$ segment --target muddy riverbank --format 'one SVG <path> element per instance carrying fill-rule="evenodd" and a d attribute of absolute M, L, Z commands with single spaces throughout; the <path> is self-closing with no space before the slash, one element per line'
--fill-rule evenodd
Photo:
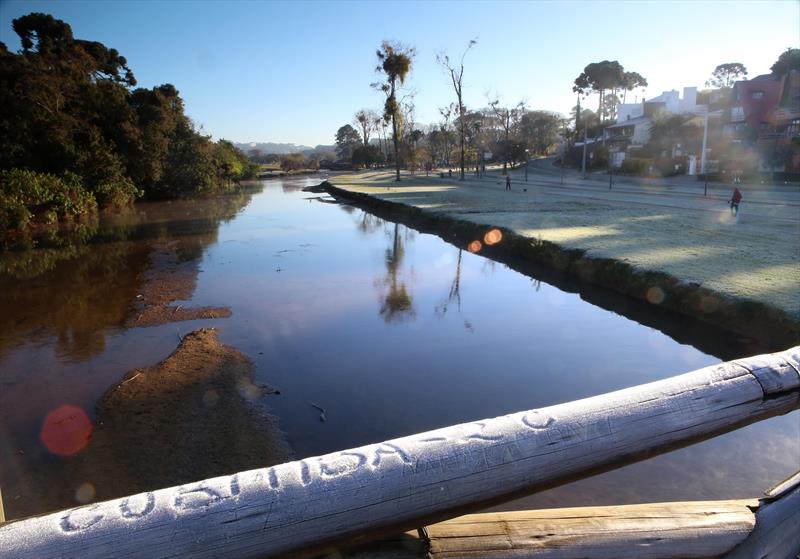
<path fill-rule="evenodd" d="M 277 424 L 277 419 L 259 408 L 257 404 L 276 391 L 253 380 L 253 363 L 238 350 L 220 343 L 215 329 L 200 329 L 185 335 L 173 354 L 154 366 L 131 370 L 97 402 L 95 422 L 90 422 L 80 409 L 70 406 L 55 411 L 43 425 L 44 438 L 51 452 L 69 454 L 51 462 L 28 467 L 13 489 L 4 493 L 6 515 L 10 519 L 102 500 L 285 462 L 291 458 L 292 452 Z"/>
<path fill-rule="evenodd" d="M 556 243 L 540 239 L 531 239 L 508 228 L 479 223 L 411 205 L 387 200 L 365 193 L 344 189 L 325 181 L 321 185 L 328 193 L 339 199 L 352 202 L 387 219 L 399 221 L 422 232 L 435 234 L 450 242 L 487 257 L 513 265 L 519 259 L 544 266 L 561 275 L 606 288 L 647 303 L 652 307 L 682 314 L 741 335 L 746 345 L 751 347 L 754 354 L 763 351 L 777 351 L 795 344 L 800 337 L 800 323 L 781 309 L 756 301 L 728 296 L 692 282 L 687 282 L 666 273 L 639 269 L 626 262 L 613 259 L 589 256 L 586 250 L 564 248 Z M 486 238 L 490 231 L 499 231 L 499 239 L 495 242 Z M 687 337 L 678 333 L 678 339 Z"/>

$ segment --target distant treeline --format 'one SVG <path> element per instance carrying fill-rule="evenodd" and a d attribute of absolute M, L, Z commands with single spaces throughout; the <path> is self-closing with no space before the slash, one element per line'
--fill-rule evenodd
<path fill-rule="evenodd" d="M 127 205 L 138 198 L 174 198 L 231 190 L 238 180 L 254 177 L 257 166 L 227 140 L 214 141 L 199 133 L 186 114 L 177 88 L 168 83 L 151 89 L 135 88 L 137 82 L 122 55 L 98 42 L 75 39 L 69 25 L 46 14 L 34 13 L 13 20 L 13 29 L 20 38 L 23 50 L 14 54 L 0 42 L 0 235 L 11 230 L 22 230 L 32 223 L 53 223 L 94 211 L 98 207 Z"/>

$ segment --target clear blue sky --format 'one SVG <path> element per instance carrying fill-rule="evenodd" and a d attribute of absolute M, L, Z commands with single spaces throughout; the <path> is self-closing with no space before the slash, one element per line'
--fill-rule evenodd
<path fill-rule="evenodd" d="M 149 87 L 166 82 L 175 84 L 185 100 L 188 114 L 214 137 L 240 141 L 276 141 L 312 145 L 332 143 L 337 127 L 351 121 L 356 109 L 381 107 L 382 98 L 368 86 L 377 79 L 375 51 L 383 39 L 399 40 L 415 46 L 417 53 L 409 86 L 416 91 L 417 120 L 424 123 L 438 120 L 438 108 L 453 101 L 452 89 L 434 58 L 443 48 L 456 55 L 477 35 L 479 43 L 467 57 L 465 79 L 467 105 L 473 107 L 486 105 L 486 91 L 498 92 L 509 104 L 524 99 L 530 108 L 568 112 L 575 102 L 571 84 L 586 64 L 604 59 L 619 60 L 627 70 L 636 70 L 650 80 L 647 97 L 691 85 L 702 86 L 717 63 L 743 62 L 753 76 L 764 73 L 786 47 L 800 47 L 800 3 L 796 0 L 723 1 L 531 2 L 396 2 L 137 1 L 36 1 L 0 0 L 0 39 L 12 50 L 19 50 L 19 42 L 11 27 L 11 19 L 35 11 L 47 12 L 71 24 L 75 37 L 100 41 L 125 55 L 141 86 Z"/>

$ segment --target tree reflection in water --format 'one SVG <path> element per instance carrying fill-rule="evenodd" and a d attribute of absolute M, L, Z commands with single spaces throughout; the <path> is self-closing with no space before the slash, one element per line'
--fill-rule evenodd
<path fill-rule="evenodd" d="M 386 275 L 381 284 L 389 289 L 382 296 L 379 313 L 387 323 L 403 320 L 407 318 L 415 319 L 415 312 L 413 308 L 413 300 L 404 281 L 398 276 L 405 253 L 405 249 L 402 237 L 399 234 L 399 225 L 394 223 L 391 247 L 386 249 L 385 257 Z"/>

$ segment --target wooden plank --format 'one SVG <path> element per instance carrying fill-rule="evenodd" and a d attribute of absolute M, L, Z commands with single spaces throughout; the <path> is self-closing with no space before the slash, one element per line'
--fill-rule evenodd
<path fill-rule="evenodd" d="M 272 557 L 355 537 L 374 537 L 441 520 L 529 491 L 550 487 L 728 431 L 742 425 L 796 409 L 800 403 L 800 346 L 782 353 L 721 364 L 668 379 L 583 400 L 450 427 L 263 469 L 248 471 L 5 524 L 0 527 L 0 558 L 82 557 L 139 557 L 145 549 L 151 557 Z"/>
<path fill-rule="evenodd" d="M 480 558 L 591 559 L 665 559 L 675 557 L 678 549 L 682 558 L 706 558 L 717 557 L 731 550 L 748 536 L 755 524 L 755 515 L 750 508 L 758 507 L 758 500 L 731 501 L 661 503 L 638 505 L 569 508 L 519 512 L 469 515 L 426 527 L 430 542 L 431 559 Z"/>

